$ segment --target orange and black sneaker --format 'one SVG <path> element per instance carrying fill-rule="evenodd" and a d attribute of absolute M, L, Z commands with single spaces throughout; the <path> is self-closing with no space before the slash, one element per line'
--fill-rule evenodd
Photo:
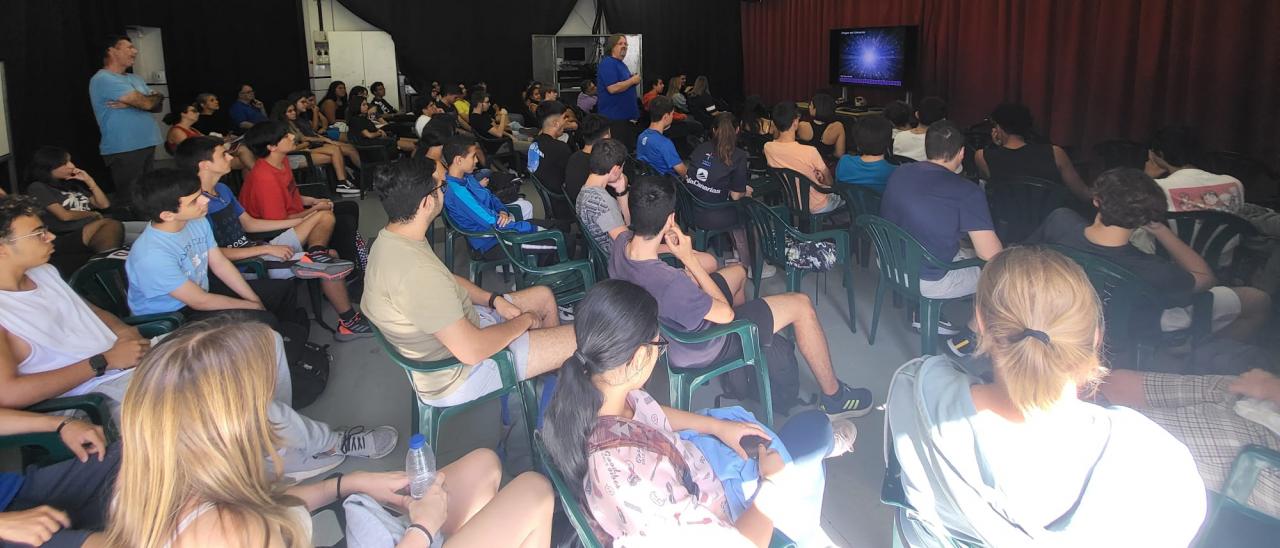
<path fill-rule="evenodd" d="M 335 331 L 335 340 L 342 342 L 363 338 L 370 337 L 374 335 L 373 327 L 365 317 L 357 311 L 350 321 L 346 321 L 339 318 L 337 327 Z"/>
<path fill-rule="evenodd" d="M 355 265 L 352 261 L 335 258 L 329 255 L 327 251 L 314 251 L 303 254 L 291 269 L 296 278 L 307 279 L 321 278 L 326 279 L 339 279 L 344 278 L 354 270 Z"/>

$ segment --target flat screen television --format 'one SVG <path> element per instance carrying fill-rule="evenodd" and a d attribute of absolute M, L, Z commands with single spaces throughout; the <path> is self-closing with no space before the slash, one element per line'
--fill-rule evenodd
<path fill-rule="evenodd" d="M 917 26 L 895 26 L 834 29 L 830 30 L 830 80 L 831 84 L 901 88 L 913 85 L 917 66 Z"/>

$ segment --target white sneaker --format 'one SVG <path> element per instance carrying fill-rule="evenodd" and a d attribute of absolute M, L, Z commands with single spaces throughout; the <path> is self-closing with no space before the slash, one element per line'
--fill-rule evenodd
<path fill-rule="evenodd" d="M 765 263 L 761 269 L 761 279 L 767 279 L 773 277 L 777 272 L 777 268 L 771 264 Z M 750 271 L 749 276 L 750 278 Z"/>
<path fill-rule="evenodd" d="M 306 464 L 307 468 L 302 470 L 285 471 L 283 475 L 288 482 L 296 484 L 305 480 L 325 473 L 339 466 L 347 458 L 343 455 L 327 453 L 313 456 L 307 460 Z"/>
<path fill-rule="evenodd" d="M 833 433 L 833 444 L 831 449 L 824 458 L 831 458 L 853 452 L 857 433 L 856 425 L 851 421 L 847 419 L 835 419 L 831 421 Z"/>
<path fill-rule="evenodd" d="M 368 430 L 362 426 L 352 426 L 342 433 L 342 438 L 334 452 L 338 455 L 374 459 L 382 458 L 394 450 L 398 442 L 398 433 L 396 429 L 390 426 L 381 426 Z"/>

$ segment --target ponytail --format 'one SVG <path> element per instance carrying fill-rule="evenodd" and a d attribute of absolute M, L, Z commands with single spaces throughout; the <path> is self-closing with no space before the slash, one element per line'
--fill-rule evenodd
<path fill-rule="evenodd" d="M 658 331 L 657 302 L 643 288 L 626 281 L 611 279 L 595 284 L 578 305 L 574 327 L 577 350 L 561 365 L 557 389 L 545 413 L 543 432 L 547 450 L 561 473 L 578 497 L 584 496 L 582 479 L 586 477 L 588 464 L 587 440 L 594 428 L 603 400 L 603 395 L 593 383 L 592 377 L 631 363 L 638 348 L 651 341 Z"/>
<path fill-rule="evenodd" d="M 737 145 L 737 138 L 738 126 L 737 121 L 731 113 L 725 112 L 716 115 L 714 119 L 714 129 L 713 136 L 717 157 L 728 166 L 733 167 L 733 155 Z"/>

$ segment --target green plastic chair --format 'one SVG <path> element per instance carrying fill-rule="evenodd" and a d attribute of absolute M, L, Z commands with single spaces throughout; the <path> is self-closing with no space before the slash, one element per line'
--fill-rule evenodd
<path fill-rule="evenodd" d="M 439 428 L 447 417 L 514 392 L 520 397 L 531 445 L 537 418 L 538 401 L 532 380 L 520 380 L 516 372 L 513 355 L 510 350 L 504 349 L 490 357 L 496 362 L 502 382 L 501 388 L 466 403 L 449 407 L 430 406 L 418 397 L 415 389 L 412 419 L 413 433 L 423 433 L 438 451 L 437 443 Z M 381 330 L 374 326 L 375 337 L 387 355 L 404 370 L 413 388 L 413 372 L 438 372 L 464 365 L 455 358 L 428 362 L 413 360 L 402 355 L 385 337 Z"/>
<path fill-rule="evenodd" d="M 743 367 L 754 367 L 756 374 L 760 401 L 763 407 L 765 425 L 773 428 L 773 409 L 767 360 L 760 348 L 758 326 L 746 320 L 736 320 L 727 324 L 717 325 L 698 332 L 677 331 L 664 325 L 660 327 L 664 338 L 672 343 L 691 344 L 701 343 L 734 334 L 739 338 L 743 350 L 741 358 L 697 368 L 681 368 L 670 363 L 669 354 L 664 354 L 662 358 L 668 374 L 671 405 L 680 410 L 691 411 L 692 393 L 698 388 L 707 384 L 714 378 Z"/>
<path fill-rule="evenodd" d="M 576 209 L 576 205 L 570 197 L 566 194 L 552 191 L 541 182 L 536 175 L 530 173 L 527 177 L 533 184 L 542 202 L 544 209 L 544 214 L 549 218 L 555 218 L 554 212 L 556 203 L 566 204 L 571 211 Z"/>
<path fill-rule="evenodd" d="M 834 186 L 852 210 L 854 217 L 867 214 L 879 216 L 882 199 L 882 194 L 874 189 L 864 185 L 840 183 Z M 865 268 L 869 265 L 871 244 L 869 236 L 855 224 L 850 224 L 851 241 L 856 243 L 858 256 L 860 265 Z"/>
<path fill-rule="evenodd" d="M 756 297 L 760 297 L 761 274 L 764 258 L 785 270 L 787 291 L 800 292 L 802 277 L 811 271 L 796 267 L 787 260 L 787 242 L 812 242 L 829 241 L 834 243 L 837 263 L 843 265 L 842 281 L 846 291 L 849 313 L 848 322 L 851 332 L 856 333 L 856 304 L 851 255 L 850 234 L 841 228 L 812 233 L 804 233 L 789 224 L 780 213 L 780 207 L 772 208 L 752 198 L 743 198 L 752 221 L 752 229 L 756 230 L 761 252 L 753 259 L 752 272 L 752 281 Z"/>
<path fill-rule="evenodd" d="M 1280 520 L 1254 509 L 1247 504 L 1248 499 L 1256 486 L 1261 472 L 1266 469 L 1280 468 L 1280 452 L 1258 445 L 1247 445 L 1238 454 L 1224 483 L 1221 492 L 1213 495 L 1205 525 L 1197 539 L 1196 546 L 1206 548 L 1231 545 L 1264 545 L 1265 541 L 1246 543 L 1236 536 L 1240 531 L 1240 519 L 1251 523 L 1250 532 L 1267 534 L 1269 539 L 1274 539 L 1274 534 L 1280 531 Z"/>
<path fill-rule="evenodd" d="M 1082 267 L 1102 302 L 1106 321 L 1106 340 L 1108 349 L 1114 353 L 1132 352 L 1132 368 L 1139 370 L 1154 357 L 1156 348 L 1169 344 L 1174 344 L 1180 339 L 1195 343 L 1208 338 L 1212 330 L 1212 293 L 1206 291 L 1193 295 L 1190 303 L 1193 307 L 1191 327 L 1178 332 L 1162 333 L 1159 327 L 1159 315 L 1139 319 L 1138 314 L 1144 310 L 1160 310 L 1176 304 L 1184 305 L 1189 303 L 1171 303 L 1136 274 L 1098 255 L 1061 245 L 1048 245 L 1053 249 L 1067 256 Z"/>
<path fill-rule="evenodd" d="M 54 398 L 26 407 L 25 411 L 44 414 L 63 411 L 80 411 L 85 413 L 90 421 L 103 428 L 107 444 L 119 440 L 119 435 L 112 418 L 106 396 L 96 393 L 84 394 L 86 395 Z M 4 436 L 0 436 L 0 448 L 21 448 L 23 455 L 23 466 L 47 466 L 73 457 L 73 453 L 66 447 L 59 435 L 53 432 L 41 432 Z"/>
<path fill-rule="evenodd" d="M 127 324 L 136 326 L 158 322 L 167 332 L 177 329 L 184 320 L 182 314 L 178 312 L 138 315 L 132 315 L 128 305 L 127 293 L 128 285 L 124 259 L 104 258 L 91 261 L 73 273 L 69 284 L 73 290 L 94 305 L 113 314 Z"/>
<path fill-rule="evenodd" d="M 816 184 L 806 176 L 790 169 L 770 167 L 769 172 L 776 180 L 783 194 L 787 208 L 795 221 L 795 225 L 807 232 L 813 232 L 819 230 L 824 222 L 830 221 L 832 216 L 844 211 L 839 209 L 823 213 L 812 213 L 809 206 L 810 202 L 810 190 L 815 189 L 822 194 L 832 194 L 838 192 L 833 188 Z"/>
<path fill-rule="evenodd" d="M 1166 222 L 1174 233 L 1185 243 L 1204 258 L 1221 280 L 1234 282 L 1245 279 L 1245 273 L 1241 269 L 1250 258 L 1240 256 L 1249 252 L 1246 246 L 1236 245 L 1231 256 L 1224 260 L 1223 253 L 1228 243 L 1234 241 L 1238 244 L 1258 235 L 1258 230 L 1248 221 L 1238 216 L 1228 213 L 1216 211 L 1189 211 L 1169 213 L 1166 218 Z M 1157 245 L 1157 254 L 1167 258 L 1169 252 L 1162 246 Z M 1265 257 L 1255 258 L 1265 262 Z"/>
<path fill-rule="evenodd" d="M 740 201 L 728 201 L 717 203 L 706 202 L 699 199 L 688 189 L 686 182 L 673 177 L 673 183 L 677 190 L 677 198 L 676 209 L 677 219 L 681 225 L 691 230 L 694 238 L 694 249 L 701 251 L 706 251 L 711 241 L 718 236 L 730 234 L 734 228 L 716 229 L 698 228 L 697 221 L 702 211 L 728 209 L 737 211 L 741 219 L 742 207 Z M 754 249 L 751 233 L 748 226 L 748 249 Z M 748 258 L 739 258 L 745 262 Z"/>
<path fill-rule="evenodd" d="M 559 305 L 570 305 L 581 301 L 591 286 L 595 284 L 596 274 L 594 265 L 588 259 L 568 260 L 563 233 L 556 230 L 545 230 L 534 233 L 523 234 L 501 231 L 495 233 L 500 247 L 516 271 L 515 286 L 516 290 L 539 285 L 546 286 L 552 290 Z M 522 244 L 539 243 L 545 244 L 548 240 L 553 241 L 556 246 L 558 262 L 550 266 L 538 266 L 536 260 L 531 256 L 520 252 Z"/>
<path fill-rule="evenodd" d="M 445 222 L 444 251 L 444 261 L 447 268 L 452 272 L 454 263 L 454 249 L 457 239 L 462 238 L 492 236 L 491 232 L 473 232 L 462 229 L 453 220 L 446 209 L 440 213 Z M 508 259 L 486 260 L 482 254 L 471 248 L 469 241 L 465 241 L 469 259 L 468 266 L 468 277 L 474 283 L 480 286 L 483 271 L 509 263 Z M 523 220 L 519 208 L 514 206 L 508 206 L 506 210 L 513 215 L 516 220 Z"/>
<path fill-rule="evenodd" d="M 562 509 L 573 527 L 583 548 L 603 548 L 604 544 L 600 541 L 591 525 L 591 519 L 588 515 L 586 509 L 579 501 L 547 451 L 540 432 L 534 434 L 534 444 L 535 452 L 543 464 L 542 471 L 552 483 L 553 489 Z M 775 529 L 768 548 L 794 548 L 796 544 L 780 532 Z"/>
<path fill-rule="evenodd" d="M 917 301 L 921 323 L 921 355 L 931 355 L 936 353 L 937 326 L 940 320 L 941 308 L 944 302 L 958 299 L 936 299 L 924 297 L 920 292 L 920 268 L 926 264 L 944 270 L 956 270 L 986 264 L 980 259 L 969 259 L 953 262 L 945 262 L 933 256 L 912 236 L 901 228 L 887 220 L 878 216 L 866 214 L 857 216 L 856 223 L 871 237 L 875 247 L 880 273 L 871 327 L 868 336 L 868 343 L 873 345 L 886 289 L 890 289 L 905 298 Z"/>
<path fill-rule="evenodd" d="M 1007 246 L 1022 242 L 1035 232 L 1051 212 L 1067 205 L 1067 188 L 1062 184 L 1039 178 L 1027 176 L 1006 178 L 994 178 L 986 185 L 986 194 L 995 231 L 1001 242 Z"/>

